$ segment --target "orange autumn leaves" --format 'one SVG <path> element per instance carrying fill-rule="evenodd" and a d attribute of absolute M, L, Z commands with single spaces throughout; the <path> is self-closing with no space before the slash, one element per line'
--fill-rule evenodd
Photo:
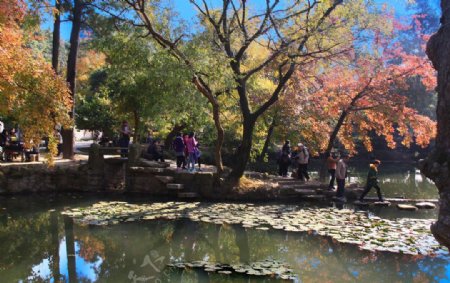
<path fill-rule="evenodd" d="M 380 57 L 369 54 L 355 56 L 349 61 L 336 63 L 328 67 L 313 79 L 307 78 L 304 70 L 298 71 L 291 84 L 288 91 L 287 107 L 298 112 L 300 129 L 304 130 L 307 138 L 311 138 L 318 147 L 316 151 L 330 150 L 330 144 L 336 144 L 334 140 L 329 140 L 336 128 L 338 133 L 336 138 L 345 149 L 352 153 L 356 152 L 357 141 L 362 142 L 368 151 L 372 151 L 371 133 L 384 137 L 390 148 L 395 148 L 399 141 L 408 148 L 413 142 L 423 147 L 428 145 L 436 134 L 436 123 L 426 116 L 419 114 L 417 110 L 407 106 L 407 98 L 399 93 L 408 89 L 408 78 L 419 76 L 424 86 L 430 90 L 435 86 L 435 74 L 429 62 L 423 57 L 404 53 L 399 47 L 391 50 L 386 49 Z M 343 124 L 339 125 L 339 118 L 343 118 Z"/>
<path fill-rule="evenodd" d="M 32 50 L 26 47 L 26 31 L 21 28 L 26 12 L 26 6 L 23 0 L 0 0 L 0 115 L 10 117 L 18 123 L 23 133 L 25 143 L 28 147 L 39 142 L 45 136 L 52 136 L 56 125 L 70 125 L 68 112 L 72 103 L 65 81 L 53 71 L 50 64 Z"/>

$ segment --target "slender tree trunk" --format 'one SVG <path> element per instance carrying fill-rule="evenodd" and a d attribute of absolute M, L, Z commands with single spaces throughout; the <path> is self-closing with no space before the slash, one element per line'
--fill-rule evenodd
<path fill-rule="evenodd" d="M 178 132 L 180 132 L 186 128 L 188 126 L 184 123 L 180 125 L 174 125 L 174 126 L 167 136 L 164 142 L 165 149 L 169 149 L 172 147 L 172 143 Z"/>
<path fill-rule="evenodd" d="M 82 0 L 74 0 L 73 16 L 71 33 L 70 38 L 70 48 L 68 56 L 67 69 L 67 81 L 72 98 L 74 103 L 71 110 L 70 116 L 73 121 L 75 108 L 76 79 L 77 58 L 79 47 L 79 39 L 81 28 L 83 8 L 84 4 Z M 62 129 L 63 145 L 63 158 L 70 159 L 74 158 L 74 128 L 68 129 Z"/>
<path fill-rule="evenodd" d="M 437 115 L 437 121 L 438 125 L 436 143 L 436 147 L 426 160 L 421 162 L 421 168 L 423 173 L 428 177 L 434 181 L 439 191 L 440 196 L 438 221 L 431 226 L 431 230 L 437 240 L 442 244 L 450 248 L 450 122 L 450 47 L 450 0 L 441 0 L 441 6 L 443 13 L 441 20 L 441 26 L 438 32 L 431 37 L 427 46 L 427 54 L 432 62 L 434 67 L 438 72 L 438 83 L 437 90 L 438 94 Z"/>
<path fill-rule="evenodd" d="M 139 113 L 135 110 L 134 112 L 133 110 L 134 128 L 133 139 L 133 143 L 139 143 L 140 141 L 140 120 Z"/>
<path fill-rule="evenodd" d="M 222 148 L 224 140 L 224 130 L 221 123 L 220 116 L 220 107 L 218 102 L 211 91 L 203 81 L 199 77 L 195 76 L 193 78 L 193 82 L 196 87 L 208 100 L 212 106 L 213 118 L 217 134 L 217 138 L 215 148 L 215 164 L 217 169 L 216 182 L 219 183 L 220 177 L 223 171 L 222 152 Z"/>
<path fill-rule="evenodd" d="M 348 112 L 347 110 L 343 110 L 333 131 L 331 135 L 330 136 L 327 147 L 326 152 L 330 152 L 332 149 L 336 140 L 338 134 L 342 126 L 343 125 L 348 114 Z"/>
<path fill-rule="evenodd" d="M 60 15 L 61 11 L 61 0 L 55 0 L 55 10 L 53 30 L 52 47 L 52 66 L 55 72 L 55 73 L 59 73 L 59 63 L 60 41 L 60 31 L 61 19 Z"/>
<path fill-rule="evenodd" d="M 64 219 L 64 223 L 66 239 L 66 247 L 68 275 L 69 275 L 69 283 L 77 283 L 76 264 L 75 245 L 73 227 L 73 219 L 65 215 Z"/>
<path fill-rule="evenodd" d="M 266 137 L 264 145 L 260 154 L 258 158 L 258 161 L 263 162 L 268 150 L 269 144 L 270 146 L 271 139 L 274 129 L 276 125 L 276 118 L 274 117 L 269 127 Z"/>

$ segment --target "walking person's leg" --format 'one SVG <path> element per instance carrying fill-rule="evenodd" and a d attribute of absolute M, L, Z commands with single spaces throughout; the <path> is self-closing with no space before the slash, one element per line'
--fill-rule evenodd
<path fill-rule="evenodd" d="M 301 180 L 302 181 L 304 181 L 303 168 L 303 164 L 299 164 L 298 166 L 297 173 L 297 178 Z"/>
<path fill-rule="evenodd" d="M 310 177 L 308 173 L 308 164 L 304 164 L 303 171 L 303 176 L 305 177 L 306 181 L 309 181 Z"/>
<path fill-rule="evenodd" d="M 381 193 L 381 190 L 379 186 L 377 185 L 379 184 L 375 184 L 374 186 L 377 192 L 378 198 L 380 202 L 384 202 L 384 199 Z"/>
<path fill-rule="evenodd" d="M 195 165 L 196 161 L 195 160 L 195 156 L 193 152 L 188 154 L 190 155 L 189 156 L 188 169 L 193 170 L 191 171 L 195 170 Z"/>
<path fill-rule="evenodd" d="M 330 175 L 331 179 L 330 178 L 329 189 L 334 189 L 335 178 L 335 174 L 336 170 L 334 169 L 329 169 L 328 171 Z"/>
<path fill-rule="evenodd" d="M 182 163 L 182 157 L 184 156 L 178 155 L 177 156 L 177 169 L 179 169 L 181 167 Z"/>
<path fill-rule="evenodd" d="M 338 185 L 337 191 L 337 195 L 335 195 L 339 198 L 340 198 L 344 197 L 345 193 L 345 179 L 337 179 L 337 187 Z"/>
<path fill-rule="evenodd" d="M 202 171 L 201 166 L 201 158 L 199 157 L 197 157 L 198 170 L 201 171 Z"/>
<path fill-rule="evenodd" d="M 372 187 L 372 184 L 368 183 L 365 188 L 359 199 L 361 201 L 363 201 L 364 197 L 369 193 Z"/>
<path fill-rule="evenodd" d="M 285 163 L 287 164 L 284 164 L 283 172 L 283 176 L 286 177 L 287 177 L 288 173 L 289 164 Z"/>

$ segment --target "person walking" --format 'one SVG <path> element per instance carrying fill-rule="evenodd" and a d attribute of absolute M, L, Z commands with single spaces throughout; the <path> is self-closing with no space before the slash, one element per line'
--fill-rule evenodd
<path fill-rule="evenodd" d="M 331 190 L 334 190 L 335 176 L 337 165 L 339 158 L 335 158 L 331 152 L 329 152 L 328 155 L 328 157 L 326 161 L 327 168 L 330 175 L 330 180 L 328 188 Z"/>
<path fill-rule="evenodd" d="M 348 154 L 343 154 L 340 160 L 338 161 L 335 174 L 336 175 L 337 187 L 337 193 L 336 197 L 340 199 L 345 200 L 345 180 L 347 176 L 348 165 L 347 164 L 349 158 Z"/>
<path fill-rule="evenodd" d="M 195 133 L 193 132 L 192 131 L 189 135 L 189 136 L 187 139 L 186 145 L 188 153 L 188 162 L 187 169 L 192 172 L 195 171 L 196 158 L 195 154 L 197 145 L 197 142 L 195 138 Z"/>
<path fill-rule="evenodd" d="M 120 136 L 119 145 L 122 149 L 121 150 L 121 157 L 127 157 L 128 149 L 130 141 L 130 138 L 131 132 L 129 128 L 128 122 L 125 120 L 123 120 L 120 130 Z"/>
<path fill-rule="evenodd" d="M 176 137 L 173 142 L 172 145 L 173 149 L 174 149 L 177 160 L 177 170 L 179 170 L 182 166 L 182 169 L 185 169 L 185 144 L 182 135 L 182 133 L 177 133 Z"/>
<path fill-rule="evenodd" d="M 291 155 L 290 141 L 288 140 L 286 140 L 284 145 L 283 146 L 278 159 L 279 171 L 279 176 L 287 177 L 289 165 L 290 165 L 290 153 Z"/>
<path fill-rule="evenodd" d="M 364 198 L 369 192 L 372 188 L 373 187 L 376 189 L 379 201 L 384 203 L 384 199 L 381 193 L 381 190 L 378 184 L 378 168 L 381 163 L 381 161 L 379 160 L 375 160 L 370 164 L 367 179 L 367 183 L 365 189 L 358 200 L 362 202 Z"/>
<path fill-rule="evenodd" d="M 299 150 L 297 158 L 298 168 L 297 174 L 297 178 L 303 181 L 309 181 L 310 178 L 308 173 L 309 153 L 307 148 L 301 143 L 299 143 L 298 146 Z"/>

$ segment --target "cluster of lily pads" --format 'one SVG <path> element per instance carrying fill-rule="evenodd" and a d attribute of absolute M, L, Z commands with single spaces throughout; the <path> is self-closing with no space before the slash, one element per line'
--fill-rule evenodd
<path fill-rule="evenodd" d="M 239 274 L 251 276 L 262 276 L 277 277 L 284 280 L 295 280 L 297 277 L 292 273 L 293 271 L 287 266 L 281 262 L 269 260 L 261 261 L 246 264 L 233 264 L 231 265 L 227 264 L 213 263 L 205 261 L 184 262 L 180 262 L 168 264 L 169 267 L 174 268 L 178 268 L 182 269 L 189 268 L 193 269 L 196 268 L 202 269 L 206 272 L 211 272 L 215 273 L 228 275 L 235 274 Z"/>
<path fill-rule="evenodd" d="M 86 208 L 78 208 L 67 210 L 63 213 L 74 218 L 77 223 L 93 225 L 107 225 L 145 220 L 166 219 L 171 220 L 185 218 L 195 221 L 218 224 L 237 224 L 247 228 L 262 230 L 274 229 L 295 232 L 312 232 L 322 236 L 327 236 L 341 243 L 358 245 L 362 249 L 372 251 L 384 251 L 416 255 L 431 255 L 445 251 L 432 236 L 429 228 L 433 221 L 432 219 L 416 219 L 402 218 L 394 220 L 382 219 L 378 217 L 370 217 L 367 212 L 333 208 L 303 208 L 293 205 L 256 205 L 250 204 L 169 202 L 146 204 L 132 204 L 124 202 L 100 202 Z"/>

